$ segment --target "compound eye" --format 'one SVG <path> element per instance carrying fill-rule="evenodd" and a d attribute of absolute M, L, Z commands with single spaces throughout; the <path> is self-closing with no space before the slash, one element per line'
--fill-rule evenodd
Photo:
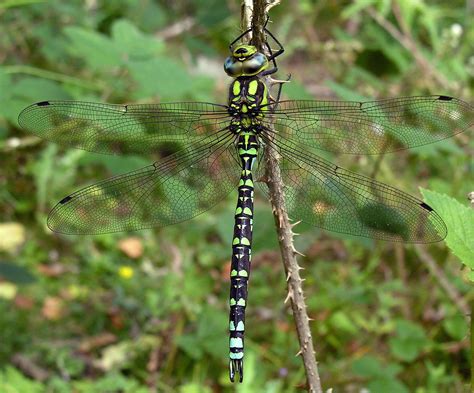
<path fill-rule="evenodd" d="M 255 55 L 244 62 L 244 66 L 243 70 L 245 74 L 252 75 L 254 75 L 263 70 L 263 69 L 268 62 L 268 61 L 265 55 L 261 53 L 256 53 Z"/>
<path fill-rule="evenodd" d="M 224 63 L 224 69 L 226 73 L 230 76 L 235 77 L 240 76 L 242 71 L 242 64 L 241 62 L 237 62 L 231 57 L 227 57 Z"/>

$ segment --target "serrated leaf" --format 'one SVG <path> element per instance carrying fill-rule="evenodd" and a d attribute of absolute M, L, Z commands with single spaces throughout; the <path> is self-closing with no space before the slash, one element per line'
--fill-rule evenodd
<path fill-rule="evenodd" d="M 78 27 L 73 26 L 65 28 L 65 33 L 70 41 L 70 46 L 69 50 L 71 55 L 82 58 L 87 65 L 96 70 L 106 70 L 112 67 L 116 67 L 122 63 L 121 51 L 119 46 L 115 42 L 105 35 Z"/>
<path fill-rule="evenodd" d="M 474 270 L 474 209 L 468 206 L 465 206 L 449 196 L 425 189 L 421 189 L 425 201 L 442 217 L 446 224 L 448 232 L 445 242 L 453 253 L 467 266 Z"/>
<path fill-rule="evenodd" d="M 179 101 L 190 97 L 194 97 L 199 89 L 199 85 L 203 79 L 207 81 L 207 78 L 192 76 L 187 71 L 182 65 L 166 56 L 161 56 L 145 61 L 130 61 L 128 65 L 132 78 L 138 83 L 138 89 L 133 93 L 136 98 L 153 96 L 158 95 L 165 101 Z M 212 83 L 206 85 L 213 87 Z"/>
<path fill-rule="evenodd" d="M 12 86 L 12 90 L 15 97 L 22 98 L 26 100 L 32 100 L 37 101 L 42 99 L 61 100 L 70 99 L 70 95 L 66 93 L 62 86 L 57 82 L 34 77 L 24 77 Z"/>
<path fill-rule="evenodd" d="M 122 19 L 115 22 L 112 27 L 112 36 L 116 46 L 120 48 L 121 52 L 131 57 L 132 58 L 141 59 L 152 58 L 164 50 L 164 44 L 160 40 L 154 37 L 146 35 L 140 31 L 140 30 L 128 20 Z"/>

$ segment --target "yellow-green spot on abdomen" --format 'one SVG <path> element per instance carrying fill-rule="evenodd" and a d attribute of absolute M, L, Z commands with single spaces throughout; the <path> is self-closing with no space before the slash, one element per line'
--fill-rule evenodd
<path fill-rule="evenodd" d="M 242 213 L 242 209 L 241 207 L 237 207 L 236 210 L 235 214 L 238 215 Z M 240 184 L 243 185 L 243 184 L 244 183 Z"/>
<path fill-rule="evenodd" d="M 246 270 L 240 270 L 238 273 L 240 277 L 248 277 L 248 274 Z"/>
<path fill-rule="evenodd" d="M 246 330 L 244 328 L 244 323 L 241 321 L 239 321 L 236 328 L 234 329 L 237 331 L 242 331 Z"/>
<path fill-rule="evenodd" d="M 244 214 L 252 216 L 252 212 L 250 208 L 246 207 L 245 207 L 243 211 Z"/>
<path fill-rule="evenodd" d="M 240 306 L 244 306 L 246 305 L 246 301 L 242 298 L 241 298 L 237 301 L 237 305 Z"/>
<path fill-rule="evenodd" d="M 230 331 L 234 331 L 236 330 L 235 325 L 233 321 L 230 321 L 229 328 Z M 239 327 L 239 324 L 238 325 Z"/>
<path fill-rule="evenodd" d="M 243 237 L 240 242 L 242 245 L 246 245 L 249 246 L 250 244 L 249 240 L 247 238 Z"/>
<path fill-rule="evenodd" d="M 230 276 L 231 274 L 231 277 L 237 276 L 238 273 L 237 270 L 232 270 Z"/>
<path fill-rule="evenodd" d="M 239 238 L 237 238 L 237 237 L 233 239 L 233 245 L 236 245 L 240 243 Z"/>
<path fill-rule="evenodd" d="M 230 306 L 235 306 L 237 304 L 235 299 L 233 298 L 231 298 L 229 304 L 230 302 Z"/>

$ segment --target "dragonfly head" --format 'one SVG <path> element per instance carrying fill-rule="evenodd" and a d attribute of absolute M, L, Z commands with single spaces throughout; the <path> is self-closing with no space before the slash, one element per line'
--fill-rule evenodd
<path fill-rule="evenodd" d="M 254 76 L 265 70 L 268 66 L 268 58 L 262 53 L 257 51 L 256 46 L 240 44 L 236 46 L 232 51 L 231 55 L 224 61 L 224 69 L 227 74 L 232 77 L 249 76 Z"/>

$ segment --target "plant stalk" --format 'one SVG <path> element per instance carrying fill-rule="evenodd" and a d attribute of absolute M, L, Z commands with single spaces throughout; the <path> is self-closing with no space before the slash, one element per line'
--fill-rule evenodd
<path fill-rule="evenodd" d="M 471 345 L 470 349 L 471 365 L 471 393 L 474 393 L 474 297 L 471 296 L 470 305 L 470 337 Z M 474 191 L 468 194 L 468 200 L 470 201 L 470 205 L 473 209 L 474 207 Z"/>
<path fill-rule="evenodd" d="M 300 346 L 298 354 L 302 356 L 306 376 L 307 388 L 310 393 L 323 393 L 320 380 L 307 311 L 302 285 L 303 281 L 299 273 L 301 269 L 298 264 L 296 257 L 298 253 L 294 247 L 292 225 L 289 219 L 285 205 L 284 188 L 279 163 L 279 157 L 276 149 L 267 149 L 265 163 L 265 176 L 269 191 L 271 204 L 276 226 L 281 254 L 287 278 L 288 295 L 286 299 L 290 300 Z M 263 0 L 244 0 L 242 4 L 242 28 L 247 29 L 252 26 L 252 45 L 256 46 L 259 51 L 263 51 L 265 42 L 264 27 L 267 16 L 268 10 L 279 3 L 279 0 L 270 2 Z M 273 81 L 269 76 L 267 81 L 270 86 Z M 270 137 L 276 132 L 270 132 Z"/>

